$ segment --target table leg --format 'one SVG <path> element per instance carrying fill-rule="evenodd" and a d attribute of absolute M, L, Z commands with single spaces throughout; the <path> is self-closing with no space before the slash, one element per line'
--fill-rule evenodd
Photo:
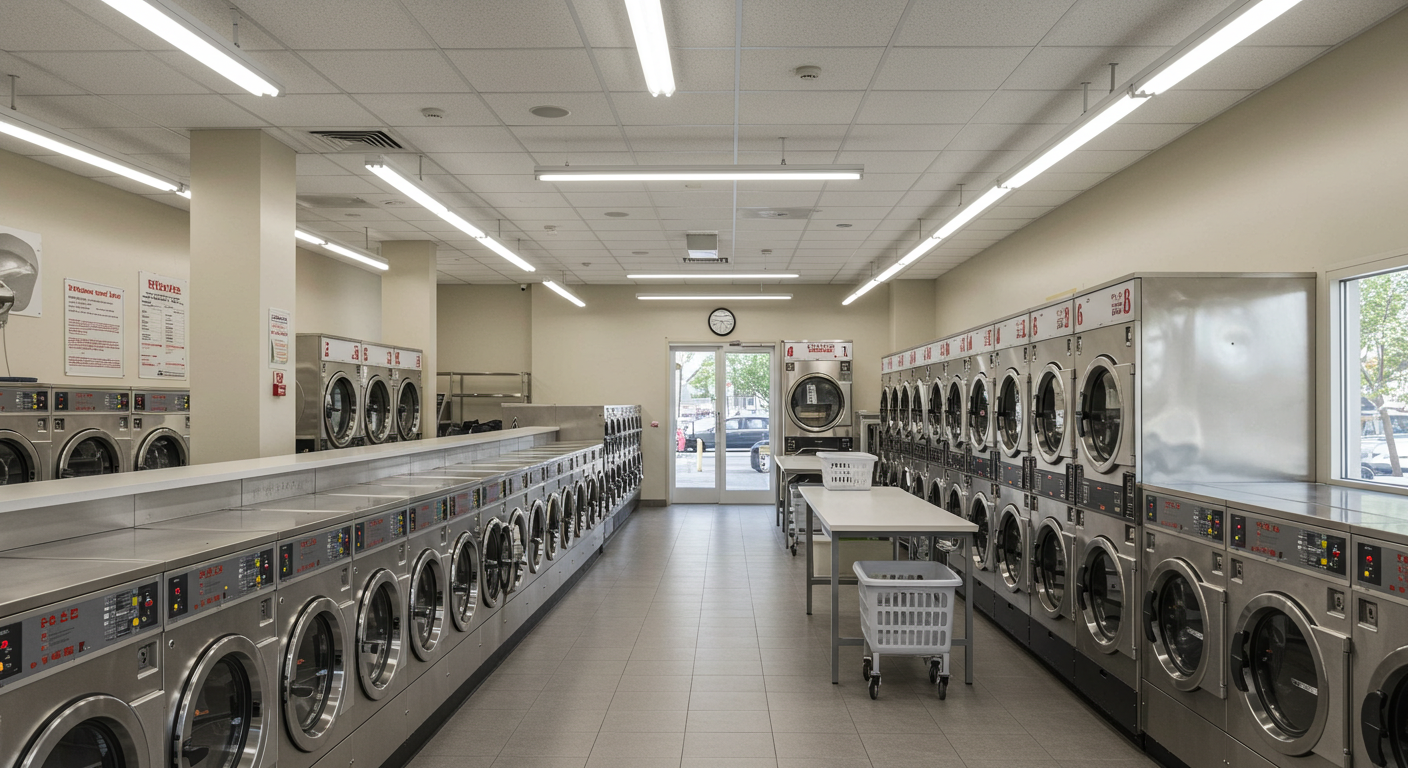
<path fill-rule="evenodd" d="M 810 504 L 804 501 L 805 513 L 806 572 L 805 577 L 807 605 L 807 615 L 813 615 L 813 591 L 811 581 L 814 573 L 813 536 L 813 512 Z M 833 540 L 833 553 L 837 550 Z"/>
<path fill-rule="evenodd" d="M 831 553 L 831 645 L 831 657 L 832 679 L 833 684 L 839 684 L 839 649 L 840 645 L 839 626 L 839 536 L 833 531 L 831 535 L 832 540 Z"/>
<path fill-rule="evenodd" d="M 971 685 L 973 681 L 974 661 L 974 626 L 972 600 L 974 599 L 974 586 L 973 573 L 975 569 L 970 558 L 969 562 L 965 563 L 965 638 L 967 642 L 965 649 L 965 683 Z M 965 536 L 964 553 L 972 552 L 973 542 L 972 533 Z"/>

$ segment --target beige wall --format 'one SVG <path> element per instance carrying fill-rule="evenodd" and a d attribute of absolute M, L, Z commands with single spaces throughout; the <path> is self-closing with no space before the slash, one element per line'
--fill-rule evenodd
<path fill-rule="evenodd" d="M 145 270 L 180 279 L 189 279 L 187 212 L 16 154 L 0 151 L 0 225 L 41 234 L 43 317 L 11 316 L 5 335 L 11 375 L 36 377 L 47 383 L 78 382 L 100 385 L 139 385 L 138 373 L 139 271 Z M 125 288 L 125 379 L 64 377 L 63 344 L 63 283 L 66 277 Z"/>
<path fill-rule="evenodd" d="M 532 285 L 532 366 L 535 402 L 566 404 L 638 404 L 643 405 L 645 473 L 644 499 L 662 499 L 666 496 L 670 394 L 669 379 L 669 344 L 721 341 L 708 330 L 705 318 L 716 305 L 708 302 L 642 302 L 635 299 L 636 286 L 571 286 L 572 290 L 588 304 L 586 309 L 578 309 L 546 289 Z M 738 329 L 727 339 L 748 342 L 776 342 L 800 339 L 850 339 L 856 344 L 854 407 L 870 410 L 879 397 L 878 359 L 890 349 L 889 294 L 880 290 L 848 307 L 839 306 L 853 286 L 788 285 L 795 298 L 786 302 L 720 302 L 736 312 Z M 649 428 L 651 420 L 660 422 L 660 428 Z"/>
<path fill-rule="evenodd" d="M 947 334 L 1019 311 L 1055 296 L 1136 271 L 1308 271 L 1408 246 L 1408 89 L 1408 13 L 1403 12 L 1080 196 L 936 280 L 936 334 Z"/>
<path fill-rule="evenodd" d="M 532 294 L 514 285 L 461 285 L 438 286 L 438 334 L 439 370 L 470 372 L 521 372 L 530 370 L 532 363 Z M 462 399 L 454 417 L 461 422 L 473 419 L 484 421 L 502 418 L 500 403 L 486 399 Z M 478 378 L 466 377 L 465 387 L 480 387 L 496 392 L 517 392 L 518 381 L 510 377 Z"/>
<path fill-rule="evenodd" d="M 880 354 L 905 350 L 932 340 L 936 334 L 932 320 L 935 316 L 935 293 L 932 280 L 896 280 L 888 284 L 890 296 L 889 309 L 890 343 L 888 349 Z M 866 301 L 867 296 L 857 301 Z"/>
<path fill-rule="evenodd" d="M 381 342 L 381 276 L 330 257 L 299 248 L 297 252 L 297 304 L 294 318 L 299 333 L 324 333 L 360 339 L 371 342 Z"/>

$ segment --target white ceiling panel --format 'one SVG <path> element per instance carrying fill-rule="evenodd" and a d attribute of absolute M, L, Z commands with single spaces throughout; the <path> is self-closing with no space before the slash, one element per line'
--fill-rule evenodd
<path fill-rule="evenodd" d="M 864 3 L 848 2 L 816 2 L 812 0 L 753 0 L 743 4 L 743 45 L 749 47 L 774 46 L 885 46 L 891 41 L 907 0 L 873 0 Z"/>
<path fill-rule="evenodd" d="M 1031 51 L 1027 47 L 991 47 L 987 48 L 899 48 L 892 50 L 875 84 L 876 89 L 909 91 L 932 90 L 976 90 L 989 91 L 1000 87 Z"/>
<path fill-rule="evenodd" d="M 672 53 L 672 66 L 678 91 L 723 91 L 732 92 L 734 84 L 734 52 L 731 45 L 728 49 L 710 49 L 700 50 L 673 48 Z M 596 48 L 593 53 L 601 70 L 602 79 L 609 91 L 646 91 L 646 84 L 633 41 L 630 48 Z"/>
<path fill-rule="evenodd" d="M 460 50 L 450 50 L 445 53 L 473 87 L 482 92 L 504 92 L 508 93 L 600 91 L 600 85 L 585 49 L 572 49 Z"/>
<path fill-rule="evenodd" d="M 1051 139 L 1066 126 L 1054 124 L 991 124 L 969 123 L 953 140 L 947 148 L 958 151 L 1030 151 L 1036 149 Z"/>
<path fill-rule="evenodd" d="M 622 123 L 626 125 L 730 125 L 734 124 L 734 99 L 731 93 L 707 93 L 677 92 L 671 97 L 653 97 L 648 92 L 613 92 L 612 98 Z"/>
<path fill-rule="evenodd" d="M 205 95 L 164 96 L 160 95 L 111 96 L 112 101 L 129 110 L 147 117 L 152 123 L 177 130 L 185 130 L 203 128 L 233 128 L 256 127 L 265 125 L 267 121 L 221 96 Z"/>
<path fill-rule="evenodd" d="M 932 45 L 947 46 L 1036 46 L 1070 7 L 1075 4 L 1075 0 L 984 0 L 978 3 L 967 0 L 928 0 L 915 3 L 897 40 L 897 45 L 910 46 Z"/>
<path fill-rule="evenodd" d="M 382 122 L 391 126 L 422 126 L 426 127 L 449 126 L 495 125 L 500 122 L 494 113 L 476 94 L 452 93 L 387 93 L 383 94 L 354 94 L 353 98 Z M 425 108 L 437 108 L 444 112 L 444 118 L 427 118 L 420 111 Z"/>
<path fill-rule="evenodd" d="M 345 91 L 355 93 L 404 93 L 413 82 L 415 91 L 424 93 L 461 92 L 465 90 L 464 82 L 456 71 L 438 51 L 308 51 L 303 54 L 318 71 Z"/>
<path fill-rule="evenodd" d="M 1043 47 L 1034 49 L 1004 84 L 1004 88 L 1022 90 L 1051 90 L 1070 89 L 1080 92 L 1082 82 L 1089 81 L 1092 105 L 1109 92 L 1109 63 L 1117 63 L 1117 82 L 1123 83 L 1167 51 L 1164 47 Z"/>
<path fill-rule="evenodd" d="M 564 0 L 517 0 L 507 3 L 497 0 L 400 0 L 441 48 L 519 48 L 576 47 L 581 45 L 581 39 Z"/>
<path fill-rule="evenodd" d="M 847 138 L 844 147 L 847 151 L 908 151 L 939 150 L 947 148 L 963 130 L 963 125 L 855 125 Z"/>
<path fill-rule="evenodd" d="M 350 2 L 343 0 L 299 0 L 291 3 L 284 0 L 238 0 L 238 5 L 246 16 L 290 47 L 298 49 L 325 50 L 403 49 L 430 48 L 432 43 L 424 28 L 404 11 L 400 3 Z M 217 29 L 224 32 L 231 21 L 227 19 Z"/>
<path fill-rule="evenodd" d="M 531 152 L 556 152 L 571 156 L 575 153 L 626 152 L 628 147 L 619 127 L 612 126 L 515 126 L 508 130 Z M 579 164 L 586 164 L 585 160 L 578 160 Z"/>
<path fill-rule="evenodd" d="M 856 123 L 885 125 L 894 124 L 963 124 L 972 118 L 987 100 L 989 94 L 973 91 L 930 91 L 921 93 L 899 92 L 871 92 L 866 96 L 864 104 L 856 118 Z"/>
<path fill-rule="evenodd" d="M 208 93 L 208 89 L 173 70 L 156 57 L 141 51 L 47 52 L 40 51 L 23 54 L 22 58 L 35 65 L 90 93 L 105 95 L 123 95 L 136 94 L 169 95 Z M 21 93 L 30 93 L 29 83 L 21 81 Z"/>
<path fill-rule="evenodd" d="M 768 164 L 781 161 L 782 143 L 779 138 L 786 137 L 787 156 L 794 163 L 803 162 L 802 158 L 814 156 L 808 153 L 833 153 L 839 150 L 848 131 L 849 125 L 804 124 L 754 125 L 740 126 L 738 133 L 740 152 L 749 159 L 740 158 L 740 162 L 761 162 Z M 819 164 L 829 163 L 831 158 L 825 154 L 816 154 Z M 755 152 L 768 156 L 767 160 L 757 161 Z M 776 188 L 776 182 L 768 182 L 769 188 Z"/>
<path fill-rule="evenodd" d="M 1079 0 L 1054 26 L 1042 43 L 1049 46 L 1107 46 L 1137 44 L 1168 47 L 1177 44 L 1223 10 L 1229 4 L 1224 0 L 1181 0 L 1177 2 L 1166 2 L 1162 0 Z M 1137 70 L 1126 70 L 1131 76 Z"/>
<path fill-rule="evenodd" d="M 972 120 L 979 123 L 1050 123 L 1064 126 L 1078 118 L 1083 108 L 1080 88 L 1066 90 L 1004 90 L 994 92 L 989 100 L 973 115 Z M 1095 102 L 1104 95 L 1098 90 L 1092 92 L 1091 103 Z"/>
<path fill-rule="evenodd" d="M 625 133 L 632 149 L 646 151 L 667 151 L 675 147 L 686 145 L 708 151 L 731 151 L 734 141 L 734 133 L 731 126 L 626 126 Z"/>
<path fill-rule="evenodd" d="M 858 91 L 825 91 L 821 92 L 745 92 L 740 95 L 739 122 L 747 124 L 835 123 L 852 121 L 863 94 Z"/>
<path fill-rule="evenodd" d="M 287 126 L 301 126 L 315 129 L 353 127 L 375 127 L 378 121 L 376 117 L 348 96 L 332 94 L 320 95 L 292 95 L 271 99 L 249 95 L 229 97 L 229 101 L 271 123 Z"/>
<path fill-rule="evenodd" d="M 99 129 L 73 128 L 71 132 L 105 147 L 123 154 L 136 155 L 148 154 L 189 153 L 189 140 L 183 133 L 170 129 L 154 128 L 131 128 Z"/>
<path fill-rule="evenodd" d="M 496 127 L 401 127 L 396 132 L 420 150 L 431 153 L 494 152 L 510 152 L 520 149 L 520 145 L 509 130 Z"/>
<path fill-rule="evenodd" d="M 0 25 L 0 49 L 13 52 L 30 51 L 74 51 L 131 50 L 135 48 L 133 44 L 77 10 L 54 0 L 6 0 L 4 7 L 4 23 Z"/>
<path fill-rule="evenodd" d="M 741 90 L 777 91 L 782 90 L 864 90 L 869 86 L 881 59 L 884 48 L 795 48 L 742 50 Z M 804 80 L 797 76 L 796 69 L 802 66 L 816 66 L 822 68 L 819 79 Z"/>
<path fill-rule="evenodd" d="M 616 120 L 606 96 L 602 93 L 583 93 L 486 93 L 481 96 L 501 121 L 508 125 L 531 125 L 550 126 L 573 125 L 616 125 Z M 546 118 L 535 115 L 529 110 L 541 106 L 555 106 L 568 110 L 569 114 L 560 118 Z"/>

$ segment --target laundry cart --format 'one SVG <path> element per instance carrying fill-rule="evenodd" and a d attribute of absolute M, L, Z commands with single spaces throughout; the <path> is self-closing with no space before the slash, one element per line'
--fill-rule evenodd
<path fill-rule="evenodd" d="M 863 636 L 869 653 L 862 660 L 863 679 L 869 682 L 869 696 L 876 700 L 881 682 L 880 653 L 925 657 L 928 661 L 930 682 L 936 684 L 939 699 L 945 699 L 949 680 L 955 590 L 963 580 L 945 565 L 937 562 L 907 561 L 857 561 L 852 566 L 857 578 Z"/>

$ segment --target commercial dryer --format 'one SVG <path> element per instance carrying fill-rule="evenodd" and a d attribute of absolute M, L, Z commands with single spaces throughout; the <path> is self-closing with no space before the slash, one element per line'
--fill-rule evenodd
<path fill-rule="evenodd" d="M 993 586 L 993 617 L 1006 632 L 1024 645 L 1030 645 L 1031 586 L 1029 556 L 1033 530 L 1024 492 L 1006 485 L 995 484 L 997 503 L 992 530 Z"/>
<path fill-rule="evenodd" d="M 1354 568 L 1352 611 L 1356 622 L 1353 630 L 1354 653 L 1350 709 L 1353 724 L 1351 740 L 1356 761 L 1384 768 L 1408 768 L 1408 689 L 1408 517 L 1397 514 L 1396 518 L 1359 526 L 1352 537 Z"/>
<path fill-rule="evenodd" d="M 356 683 L 348 685 L 355 704 L 344 715 L 347 728 L 355 728 L 370 719 L 406 686 L 408 676 L 404 671 L 410 651 L 407 636 L 410 626 L 405 595 L 409 587 L 409 555 L 407 509 L 402 504 L 388 505 L 386 509 L 374 508 L 358 515 L 353 524 L 353 576 L 352 599 L 355 605 L 355 616 L 352 630 Z"/>
<path fill-rule="evenodd" d="M 397 348 L 393 352 L 392 374 L 395 385 L 395 409 L 394 413 L 397 436 L 400 441 L 421 439 L 422 433 L 424 384 L 423 355 L 421 350 Z"/>
<path fill-rule="evenodd" d="M 1139 548 L 1137 519 L 1088 509 L 1075 509 L 1075 560 L 1076 636 L 1075 685 L 1119 726 L 1131 734 L 1137 732 L 1139 670 L 1137 665 L 1139 632 L 1138 620 L 1132 610 L 1140 588 L 1138 564 Z"/>
<path fill-rule="evenodd" d="M 820 451 L 847 451 L 852 449 L 853 439 L 851 432 L 853 346 L 852 341 L 783 341 L 783 403 L 786 416 L 783 427 L 784 453 L 789 454 Z M 904 416 L 896 415 L 897 420 L 907 418 L 907 412 Z"/>
<path fill-rule="evenodd" d="M 167 764 L 164 692 L 160 579 L 162 563 L 150 560 L 56 560 L 0 557 L 0 706 L 0 766 L 62 766 L 117 765 L 144 768 Z"/>
<path fill-rule="evenodd" d="M 392 365 L 397 353 L 393 348 L 367 343 L 362 343 L 363 374 L 361 382 L 362 396 L 361 410 L 364 434 L 368 444 L 379 444 L 399 440 L 396 413 L 396 370 Z"/>
<path fill-rule="evenodd" d="M 184 466 L 190 465 L 190 390 L 145 388 L 132 390 L 131 446 L 133 450 L 128 464 L 136 471 Z"/>
<path fill-rule="evenodd" d="M 131 390 L 125 389 L 89 387 L 77 388 L 55 387 L 51 394 L 52 415 L 51 420 L 55 478 L 92 476 L 124 472 L 131 470 Z"/>
<path fill-rule="evenodd" d="M 1031 452 L 1030 403 L 1031 384 L 1030 379 L 1029 314 L 1024 312 L 999 322 L 993 326 L 994 351 L 989 355 L 991 379 L 994 444 L 997 449 L 995 479 L 1006 487 L 1021 491 L 1027 490 L 1027 469 Z"/>
<path fill-rule="evenodd" d="M 407 507 L 408 545 L 410 564 L 408 588 L 405 592 L 408 617 L 408 643 L 412 652 L 408 657 L 407 673 L 411 682 L 430 670 L 446 651 L 448 581 L 445 566 L 451 543 L 447 526 L 449 503 L 448 496 L 437 495 L 412 501 Z"/>
<path fill-rule="evenodd" d="M 345 448 L 364 443 L 362 410 L 363 350 L 360 341 L 321 334 L 298 334 L 296 338 L 296 448 L 300 452 Z"/>
<path fill-rule="evenodd" d="M 53 470 L 52 461 L 50 390 L 43 386 L 18 384 L 0 387 L 0 486 L 51 479 Z"/>
<path fill-rule="evenodd" d="M 993 368 L 995 360 L 994 326 L 984 326 L 961 335 L 969 355 L 965 358 L 967 384 L 966 399 L 966 435 L 970 472 L 985 482 L 994 482 L 997 478 L 997 450 L 996 419 L 993 411 L 997 382 Z"/>

